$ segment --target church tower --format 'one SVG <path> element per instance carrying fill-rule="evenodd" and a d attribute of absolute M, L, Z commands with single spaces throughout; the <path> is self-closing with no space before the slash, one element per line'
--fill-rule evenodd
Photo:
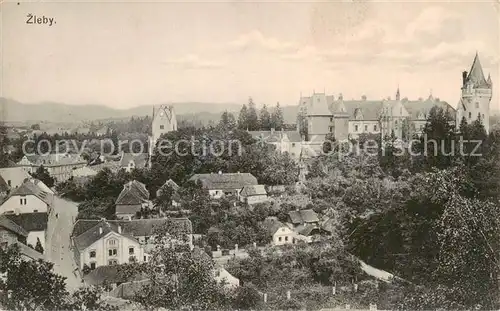
<path fill-rule="evenodd" d="M 155 146 L 162 134 L 177 130 L 177 124 L 176 115 L 173 106 L 161 105 L 158 107 L 153 106 L 153 111 L 151 131 L 152 135 L 149 139 L 149 152 L 150 160 Z M 151 161 L 149 163 L 151 166 Z"/>
<path fill-rule="evenodd" d="M 462 74 L 462 78 L 461 99 L 457 111 L 457 126 L 459 126 L 464 116 L 468 124 L 470 124 L 479 118 L 481 119 L 487 133 L 489 132 L 489 118 L 490 104 L 492 96 L 492 84 L 491 77 L 485 78 L 479 59 L 477 52 L 469 72 L 464 71 Z"/>

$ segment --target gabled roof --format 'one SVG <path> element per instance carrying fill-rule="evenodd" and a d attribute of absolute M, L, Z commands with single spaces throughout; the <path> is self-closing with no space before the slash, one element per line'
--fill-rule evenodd
<path fill-rule="evenodd" d="M 262 225 L 271 236 L 275 234 L 280 228 L 288 228 L 286 225 L 279 221 L 274 219 L 267 219 L 263 221 Z"/>
<path fill-rule="evenodd" d="M 149 155 L 146 153 L 138 153 L 140 154 L 134 153 L 122 153 L 121 160 L 120 158 L 120 163 L 121 167 L 126 167 L 129 165 L 130 161 L 134 161 L 135 168 L 142 168 L 146 167 L 147 161 L 148 163 Z"/>
<path fill-rule="evenodd" d="M 34 195 L 48 205 L 52 204 L 52 195 L 44 191 L 39 187 L 29 180 L 27 180 L 20 186 L 12 190 L 8 197 L 9 198 L 15 196 L 19 196 Z"/>
<path fill-rule="evenodd" d="M 115 205 L 139 205 L 148 201 L 149 199 L 149 193 L 146 188 L 145 185 L 135 180 L 133 180 L 124 185 L 123 189 L 119 195 L 116 201 Z"/>
<path fill-rule="evenodd" d="M 146 219 L 124 220 L 107 220 L 106 222 L 113 226 L 117 227 L 119 224 L 122 228 L 122 232 L 135 237 L 144 236 L 152 236 L 155 228 L 170 221 L 177 223 L 185 229 L 187 234 L 192 234 L 192 222 L 187 218 L 156 218 L 154 219 Z M 76 237 L 85 233 L 90 230 L 103 220 L 92 220 L 78 219 L 73 227 L 71 237 Z"/>
<path fill-rule="evenodd" d="M 305 236 L 310 236 L 315 234 L 319 234 L 321 231 L 321 229 L 320 228 L 316 226 L 308 225 L 301 224 L 295 228 L 295 231 L 299 234 Z"/>
<path fill-rule="evenodd" d="M 190 180 L 195 181 L 200 180 L 204 188 L 210 190 L 237 189 L 239 190 L 248 185 L 257 185 L 258 183 L 256 177 L 249 173 L 220 173 L 218 174 L 196 174 L 191 177 Z"/>
<path fill-rule="evenodd" d="M 319 222 L 319 219 L 317 215 L 313 210 L 309 209 L 310 210 L 290 211 L 288 214 L 291 220 L 291 221 L 294 225 L 299 224 L 317 222 Z"/>
<path fill-rule="evenodd" d="M 473 61 L 472 65 L 467 77 L 467 81 L 471 81 L 475 87 L 485 87 L 489 86 L 485 78 L 482 67 L 479 60 L 478 54 L 477 52 Z"/>
<path fill-rule="evenodd" d="M 180 188 L 178 184 L 174 181 L 171 179 L 170 179 L 166 181 L 163 186 L 168 186 L 172 188 L 172 189 L 176 191 L 177 190 Z"/>
<path fill-rule="evenodd" d="M 8 218 L 4 215 L 0 215 L 0 227 L 1 227 L 10 231 L 18 235 L 19 236 L 27 237 L 28 236 L 28 232 L 19 225 L 15 223 L 15 222 Z"/>
<path fill-rule="evenodd" d="M 18 242 L 16 242 L 15 245 L 17 245 L 19 249 L 20 254 L 24 255 L 25 256 L 34 260 L 43 259 L 45 259 L 44 258 L 43 254 L 42 254 L 28 246 L 22 243 Z"/>
<path fill-rule="evenodd" d="M 64 153 L 59 154 L 55 154 L 33 155 L 26 155 L 27 160 L 33 165 L 53 166 L 69 165 L 86 163 L 86 161 L 82 159 L 79 155 Z"/>
<path fill-rule="evenodd" d="M 37 231 L 44 231 L 47 229 L 48 219 L 48 213 L 25 213 L 17 215 L 11 214 L 5 214 L 5 216 L 28 232 Z"/>
<path fill-rule="evenodd" d="M 265 189 L 264 185 L 251 185 L 243 187 L 243 188 L 240 194 L 240 195 L 245 197 L 257 195 L 267 195 L 266 189 Z"/>

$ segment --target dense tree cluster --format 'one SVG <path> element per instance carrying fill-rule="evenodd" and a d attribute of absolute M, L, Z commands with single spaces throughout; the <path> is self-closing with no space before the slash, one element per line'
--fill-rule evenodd
<path fill-rule="evenodd" d="M 265 131 L 273 129 L 279 130 L 284 128 L 284 121 L 283 112 L 278 102 L 272 112 L 269 112 L 268 107 L 264 104 L 259 113 L 252 98 L 250 97 L 247 105 L 243 105 L 240 111 L 237 124 L 237 127 L 242 130 L 256 131 L 260 130 Z"/>

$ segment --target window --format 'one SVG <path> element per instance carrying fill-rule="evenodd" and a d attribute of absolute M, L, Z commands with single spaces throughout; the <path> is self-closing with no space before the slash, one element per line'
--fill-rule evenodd
<path fill-rule="evenodd" d="M 145 243 L 148 243 L 149 237 L 150 236 L 146 236 L 145 239 Z"/>
<path fill-rule="evenodd" d="M 164 125 L 160 125 L 160 129 L 164 129 Z"/>
<path fill-rule="evenodd" d="M 355 127 L 354 131 L 357 132 L 358 130 L 358 125 L 353 126 Z"/>
<path fill-rule="evenodd" d="M 482 116 L 483 121 L 485 116 L 483 113 Z"/>
<path fill-rule="evenodd" d="M 395 120 L 395 125 L 397 125 L 398 124 L 398 120 Z"/>
<path fill-rule="evenodd" d="M 469 119 L 471 119 L 471 112 L 469 112 Z"/>
<path fill-rule="evenodd" d="M 90 258 L 95 258 L 96 256 L 96 251 L 94 250 L 92 251 L 90 251 Z"/>
<path fill-rule="evenodd" d="M 110 239 L 109 241 L 108 239 L 108 244 L 111 245 L 116 245 L 116 240 L 114 239 Z"/>
<path fill-rule="evenodd" d="M 21 197 L 20 201 L 20 205 L 23 205 L 23 199 Z"/>
<path fill-rule="evenodd" d="M 479 108 L 479 104 L 477 101 L 475 104 L 475 108 Z"/>
<path fill-rule="evenodd" d="M 35 210 L 32 211 L 35 213 L 37 213 L 39 211 L 35 209 Z"/>
<path fill-rule="evenodd" d="M 117 249 L 109 249 L 108 252 L 109 256 L 116 256 L 117 254 Z"/>
<path fill-rule="evenodd" d="M 373 128 L 374 131 L 377 131 L 377 125 L 374 125 Z"/>
<path fill-rule="evenodd" d="M 333 117 L 331 117 L 330 120 L 331 123 L 333 121 Z"/>
<path fill-rule="evenodd" d="M 118 264 L 117 260 L 109 260 L 108 263 L 108 265 L 114 265 Z"/>
<path fill-rule="evenodd" d="M 282 237 L 279 237 L 278 240 L 280 243 L 282 241 Z"/>
<path fill-rule="evenodd" d="M 368 125 L 365 125 L 364 127 L 364 131 L 368 131 Z"/>
<path fill-rule="evenodd" d="M 129 255 L 134 254 L 134 248 L 133 247 L 129 247 Z"/>
<path fill-rule="evenodd" d="M 95 262 L 91 262 L 90 265 L 90 267 L 93 271 L 96 267 L 96 263 Z"/>
<path fill-rule="evenodd" d="M 144 263 L 145 262 L 147 261 L 147 257 L 145 256 L 143 256 Z"/>
<path fill-rule="evenodd" d="M 288 236 L 286 236 L 285 239 L 285 241 L 288 241 Z"/>

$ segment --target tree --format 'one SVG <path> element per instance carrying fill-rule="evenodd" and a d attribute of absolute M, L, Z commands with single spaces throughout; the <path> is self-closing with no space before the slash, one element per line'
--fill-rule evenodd
<path fill-rule="evenodd" d="M 37 242 L 35 248 L 35 250 L 42 254 L 43 254 L 44 250 L 39 239 L 40 238 L 37 238 Z"/>
<path fill-rule="evenodd" d="M 260 130 L 269 130 L 272 128 L 271 117 L 269 113 L 265 104 L 264 104 L 260 112 Z"/>
<path fill-rule="evenodd" d="M 32 124 L 31 127 L 32 130 L 40 130 L 40 126 L 37 122 L 37 124 Z"/>
<path fill-rule="evenodd" d="M 256 286 L 251 283 L 245 283 L 237 289 L 235 298 L 234 307 L 243 310 L 253 310 L 257 309 L 261 307 L 262 303 L 261 304 L 262 299 Z"/>
<path fill-rule="evenodd" d="M 275 130 L 280 130 L 282 129 L 284 125 L 284 121 L 283 112 L 280 106 L 279 101 L 276 105 L 276 106 L 271 115 L 271 127 L 277 129 Z"/>
<path fill-rule="evenodd" d="M 241 109 L 239 114 L 238 123 L 238 128 L 242 130 L 246 130 L 249 129 L 249 119 L 247 106 L 244 104 Z"/>
<path fill-rule="evenodd" d="M 236 122 L 235 118 L 233 114 L 226 111 L 221 115 L 221 120 L 219 121 L 218 128 L 224 131 L 228 131 L 233 130 L 236 128 Z"/>
<path fill-rule="evenodd" d="M 253 131 L 255 131 L 259 129 L 259 122 L 256 107 L 251 97 L 249 97 L 248 106 L 248 111 L 247 120 L 248 130 Z"/>
<path fill-rule="evenodd" d="M 50 188 L 54 186 L 55 181 L 53 177 L 51 177 L 46 168 L 42 165 L 36 170 L 36 172 L 32 174 L 33 177 L 40 180 L 41 181 L 47 186 Z"/>

